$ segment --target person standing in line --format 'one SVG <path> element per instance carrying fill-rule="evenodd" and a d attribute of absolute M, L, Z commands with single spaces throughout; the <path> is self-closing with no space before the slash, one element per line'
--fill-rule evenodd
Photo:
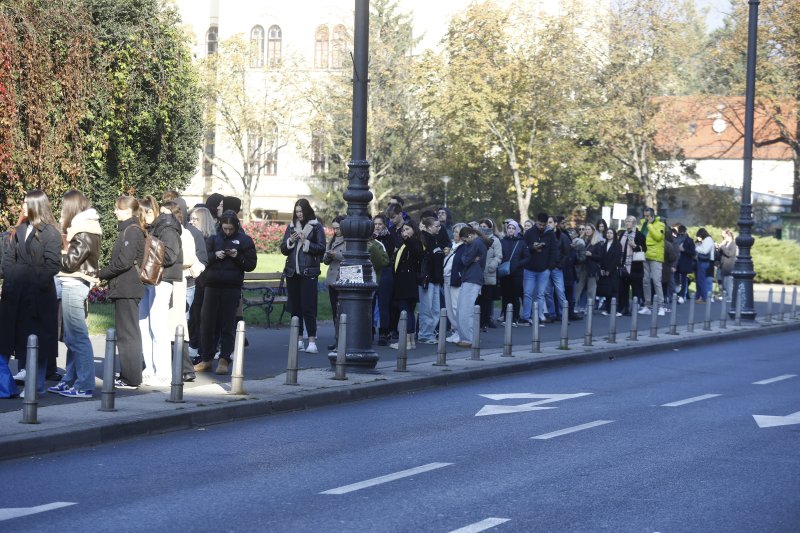
<path fill-rule="evenodd" d="M 301 198 L 295 204 L 293 210 L 293 219 L 286 229 L 280 247 L 282 254 L 287 257 L 284 270 L 286 278 L 289 310 L 292 316 L 297 316 L 301 318 L 299 333 L 301 337 L 298 341 L 298 350 L 313 354 L 319 353 L 316 345 L 317 323 L 317 304 L 318 300 L 317 281 L 321 272 L 320 264 L 326 245 L 323 225 L 317 220 L 313 209 L 307 199 Z M 302 338 L 304 326 L 308 335 L 308 347 L 304 346 Z"/>
<path fill-rule="evenodd" d="M 478 300 L 481 310 L 481 327 L 482 331 L 497 327 L 496 321 L 494 317 L 494 302 L 498 293 L 497 280 L 497 269 L 503 260 L 503 252 L 500 238 L 495 232 L 495 225 L 493 220 L 489 218 L 484 218 L 479 221 L 479 225 L 476 229 L 481 235 L 487 248 L 486 263 L 484 273 L 484 280 Z"/>
<path fill-rule="evenodd" d="M 630 316 L 632 310 L 630 304 L 632 297 L 636 297 L 638 302 L 643 302 L 642 282 L 644 269 L 644 260 L 634 260 L 634 254 L 644 255 L 646 241 L 644 236 L 636 227 L 636 217 L 628 216 L 624 222 L 625 227 L 618 232 L 621 252 L 620 284 L 618 294 L 618 308 L 624 316 Z"/>
<path fill-rule="evenodd" d="M 661 308 L 655 309 L 659 316 L 665 316 L 664 296 L 661 284 L 664 258 L 664 248 L 663 243 L 665 238 L 666 226 L 655 213 L 653 208 L 644 208 L 644 217 L 640 222 L 639 229 L 645 237 L 646 246 L 643 281 L 643 288 L 645 303 L 638 312 L 646 316 L 653 311 L 652 296 L 654 291 Z"/>
<path fill-rule="evenodd" d="M 717 248 L 720 259 L 720 270 L 727 303 L 731 304 L 734 284 L 733 273 L 738 253 L 738 249 L 735 242 L 735 237 L 731 229 L 724 229 L 722 235 L 722 241 L 718 244 Z"/>
<path fill-rule="evenodd" d="M 586 309 L 590 306 L 594 306 L 597 293 L 597 283 L 600 273 L 600 268 L 599 261 L 603 253 L 603 245 L 605 241 L 599 234 L 591 223 L 584 224 L 585 260 L 584 264 L 585 272 L 585 277 L 579 281 L 576 290 L 576 296 L 581 294 L 585 285 L 586 289 Z"/>
<path fill-rule="evenodd" d="M 528 259 L 529 252 L 521 233 L 519 224 L 513 220 L 509 220 L 506 225 L 506 235 L 501 242 L 503 263 L 509 262 L 509 274 L 499 279 L 500 283 L 502 308 L 501 307 L 502 316 L 501 323 L 505 326 L 505 311 L 508 304 L 513 304 L 512 325 L 517 327 L 520 316 L 520 308 L 522 293 L 523 268 Z"/>
<path fill-rule="evenodd" d="M 392 273 L 392 262 L 394 258 L 395 248 L 395 242 L 387 227 L 387 221 L 385 215 L 380 214 L 373 217 L 373 238 L 382 244 L 388 257 L 388 261 L 387 268 L 382 269 L 378 281 L 378 289 L 376 292 L 377 303 L 379 312 L 379 329 L 378 346 L 387 346 L 389 342 L 390 327 L 391 319 L 392 293 L 393 278 Z"/>
<path fill-rule="evenodd" d="M 175 332 L 170 326 L 174 323 L 170 319 L 173 303 L 173 283 L 183 281 L 183 255 L 181 237 L 182 227 L 174 215 L 167 209 L 163 210 L 154 196 L 148 196 L 138 201 L 147 230 L 164 244 L 165 252 L 163 265 L 164 269 L 162 279 L 158 284 L 145 286 L 145 293 L 139 305 L 139 324 L 142 331 L 142 349 L 145 365 L 143 373 L 143 383 L 152 386 L 167 386 L 171 381 L 172 376 L 171 351 L 171 342 Z M 186 305 L 182 300 L 181 305 Z"/>
<path fill-rule="evenodd" d="M 58 352 L 58 303 L 54 277 L 61 269 L 62 238 L 53 216 L 49 200 L 40 189 L 29 190 L 22 205 L 22 221 L 15 229 L 11 241 L 5 250 L 3 261 L 3 290 L 0 299 L 0 354 L 7 362 L 12 353 L 20 362 L 25 360 L 28 335 L 37 335 L 39 344 L 38 369 L 36 379 L 38 393 L 44 393 L 48 354 Z"/>
<path fill-rule="evenodd" d="M 438 219 L 434 217 L 426 217 L 421 220 L 421 233 L 422 255 L 420 262 L 420 273 L 418 281 L 419 313 L 419 322 L 418 339 L 420 343 L 431 344 L 437 344 L 435 331 L 439 321 L 440 297 L 443 280 L 443 272 L 444 252 L 438 242 L 441 225 Z"/>
<path fill-rule="evenodd" d="M 474 333 L 473 328 L 472 310 L 484 280 L 484 276 L 487 252 L 487 248 L 484 240 L 473 227 L 468 226 L 461 229 L 459 233 L 464 244 L 461 259 L 463 270 L 461 274 L 461 286 L 458 298 L 458 329 L 459 341 L 457 345 L 461 347 L 471 347 Z"/>
<path fill-rule="evenodd" d="M 687 298 L 688 284 L 688 274 L 694 272 L 695 252 L 695 245 L 691 238 L 687 236 L 687 228 L 683 225 L 678 225 L 678 236 L 675 243 L 679 253 L 678 255 L 677 270 L 675 274 L 678 299 L 678 304 L 683 304 Z"/>
<path fill-rule="evenodd" d="M 460 237 L 459 232 L 467 224 L 459 222 L 453 226 L 453 230 L 454 240 L 451 246 L 445 249 L 445 258 L 443 264 L 443 292 L 445 296 L 445 304 L 448 315 L 448 319 L 451 325 L 451 331 L 446 340 L 453 343 L 459 342 L 458 330 L 457 305 L 461 282 L 461 274 L 463 270 L 463 265 L 460 259 L 461 258 L 463 242 Z"/>
<path fill-rule="evenodd" d="M 396 252 L 393 267 L 393 304 L 399 312 L 406 311 L 407 315 L 407 349 L 415 349 L 415 307 L 419 296 L 418 285 L 418 276 L 423 253 L 416 226 L 408 220 L 400 228 L 400 234 L 402 241 Z M 399 340 L 389 345 L 393 349 L 399 349 Z"/>
<path fill-rule="evenodd" d="M 601 247 L 602 252 L 599 261 L 598 294 L 605 297 L 601 313 L 606 316 L 610 313 L 610 306 L 612 297 L 616 297 L 619 289 L 619 271 L 621 260 L 622 250 L 615 231 L 610 228 L 606 228 L 606 238 Z M 616 316 L 623 316 L 618 311 Z"/>
<path fill-rule="evenodd" d="M 67 360 L 66 371 L 61 381 L 57 385 L 48 388 L 48 392 L 55 393 L 71 398 L 92 398 L 95 384 L 94 351 L 88 333 L 86 303 L 90 289 L 98 283 L 99 260 L 102 232 L 98 214 L 81 191 L 71 190 L 63 195 L 60 221 L 67 245 L 62 251 L 61 258 L 62 268 L 56 278 L 57 287 L 60 285 L 63 335 L 63 341 L 67 348 Z"/>
<path fill-rule="evenodd" d="M 210 372 L 216 349 L 216 331 L 218 331 L 221 345 L 220 354 L 215 372 L 218 376 L 228 374 L 234 348 L 237 319 L 236 313 L 239 302 L 245 273 L 253 271 L 257 265 L 257 256 L 253 240 L 241 230 L 239 219 L 233 211 L 225 211 L 219 218 L 220 230 L 208 240 L 209 264 L 205 274 L 205 292 L 201 317 L 201 326 L 202 338 L 200 354 L 202 361 L 193 367 L 196 372 Z"/>
<path fill-rule="evenodd" d="M 142 368 L 143 362 L 141 330 L 139 326 L 139 304 L 145 293 L 145 286 L 140 282 L 138 267 L 144 260 L 144 220 L 140 216 L 140 207 L 137 199 L 130 196 L 119 196 L 115 202 L 115 215 L 118 221 L 118 236 L 113 248 L 110 263 L 99 271 L 99 278 L 109 282 L 109 298 L 114 302 L 117 349 L 120 362 L 120 375 L 115 382 L 115 387 L 122 389 L 136 389 L 142 384 Z"/>
<path fill-rule="evenodd" d="M 548 313 L 548 322 L 560 322 L 562 311 L 562 302 L 566 300 L 568 302 L 565 284 L 564 267 L 568 260 L 570 252 L 570 246 L 571 242 L 568 236 L 563 233 L 559 227 L 555 216 L 548 216 L 545 232 L 551 232 L 555 235 L 556 251 L 554 262 L 552 266 L 546 288 L 545 295 Z"/>
<path fill-rule="evenodd" d="M 345 243 L 340 224 L 346 218 L 342 215 L 338 215 L 333 220 L 331 225 L 334 235 L 327 245 L 323 257 L 323 263 L 329 266 L 326 278 L 326 285 L 328 292 L 331 308 L 333 315 L 335 340 L 332 344 L 328 345 L 328 350 L 336 350 L 338 343 L 338 328 L 340 312 L 338 305 L 338 291 L 335 284 L 338 279 L 340 265 L 344 258 L 343 253 L 345 249 Z"/>
<path fill-rule="evenodd" d="M 696 304 L 703 304 L 707 302 L 712 293 L 714 258 L 714 254 L 715 248 L 713 240 L 705 228 L 699 228 L 696 234 L 696 238 L 697 244 L 695 248 L 697 261 L 696 270 L 696 291 L 697 295 Z"/>
<path fill-rule="evenodd" d="M 677 271 L 678 253 L 674 244 L 674 240 L 671 231 L 668 231 L 665 236 L 664 245 L 664 260 L 662 274 L 662 291 L 665 295 L 664 310 L 667 313 L 671 312 L 672 297 L 676 297 L 674 289 L 669 288 L 673 285 L 674 276 Z"/>
<path fill-rule="evenodd" d="M 532 321 L 532 312 L 534 296 L 539 306 L 539 320 L 540 326 L 544 326 L 546 306 L 545 299 L 545 291 L 550 275 L 550 270 L 555 264 L 558 244 L 554 232 L 545 231 L 548 218 L 547 213 L 538 213 L 535 225 L 523 235 L 530 254 L 530 258 L 523 272 L 523 305 L 521 323 L 530 325 Z"/>
<path fill-rule="evenodd" d="M 194 288 L 189 305 L 188 320 L 189 344 L 188 350 L 191 362 L 194 366 L 201 361 L 199 350 L 202 336 L 201 327 L 201 313 L 204 295 L 205 278 L 204 271 L 198 275 L 192 277 Z M 193 208 L 189 213 L 189 227 L 194 228 L 197 232 L 192 232 L 197 247 L 198 234 L 203 251 L 196 250 L 197 257 L 207 267 L 208 261 L 207 242 L 216 232 L 213 218 L 207 208 L 201 206 Z M 187 302 L 189 299 L 189 293 L 192 289 L 187 289 Z"/>
<path fill-rule="evenodd" d="M 386 211 L 388 219 L 388 233 L 393 243 L 393 249 L 395 254 L 404 241 L 401 234 L 403 225 L 406 223 L 406 218 L 401 205 L 390 203 Z M 400 311 L 394 301 L 394 290 L 392 287 L 392 302 L 390 306 L 389 341 L 398 340 L 398 324 Z M 393 280 L 394 273 L 394 268 L 386 269 L 386 274 L 391 275 Z M 395 257 L 391 255 L 392 265 L 394 265 Z"/>

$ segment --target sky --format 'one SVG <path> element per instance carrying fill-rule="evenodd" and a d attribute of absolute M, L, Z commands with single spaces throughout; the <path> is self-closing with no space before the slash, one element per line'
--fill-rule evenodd
<path fill-rule="evenodd" d="M 723 19 L 726 13 L 730 12 L 731 8 L 731 0 L 695 0 L 695 4 L 700 8 L 708 7 L 709 9 L 706 18 L 709 31 L 722 26 Z M 743 2 L 746 0 L 736 0 Z"/>

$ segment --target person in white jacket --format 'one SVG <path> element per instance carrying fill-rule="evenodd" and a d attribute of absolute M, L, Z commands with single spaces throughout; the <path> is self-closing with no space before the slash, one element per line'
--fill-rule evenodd
<path fill-rule="evenodd" d="M 453 266 L 453 262 L 456 256 L 456 250 L 463 244 L 458 233 L 466 224 L 462 223 L 458 223 L 453 226 L 453 242 L 452 246 L 449 250 L 445 250 L 444 269 L 444 279 L 443 288 L 445 300 L 445 304 L 452 332 L 446 339 L 449 342 L 456 343 L 460 341 L 456 327 L 457 321 L 457 310 L 456 305 L 460 288 L 460 284 L 456 286 L 451 286 L 451 277 Z"/>
<path fill-rule="evenodd" d="M 708 297 L 712 294 L 713 282 L 713 270 L 715 249 L 715 245 L 713 240 L 705 228 L 699 228 L 696 234 L 696 282 L 696 303 L 701 304 L 708 302 Z"/>

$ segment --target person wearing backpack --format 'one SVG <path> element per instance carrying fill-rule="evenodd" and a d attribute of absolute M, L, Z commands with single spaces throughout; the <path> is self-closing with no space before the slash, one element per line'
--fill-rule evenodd
<path fill-rule="evenodd" d="M 151 236 L 163 243 L 164 250 L 162 278 L 156 285 L 145 285 L 145 293 L 139 305 L 139 325 L 142 332 L 142 349 L 145 365 L 143 373 L 143 382 L 148 385 L 161 386 L 170 384 L 172 375 L 170 344 L 175 332 L 170 326 L 174 323 L 168 318 L 172 315 L 171 306 L 173 291 L 173 283 L 180 282 L 183 278 L 183 257 L 181 241 L 182 226 L 168 209 L 162 209 L 154 196 L 148 196 L 139 201 L 146 228 Z"/>
<path fill-rule="evenodd" d="M 143 263 L 145 230 L 143 219 L 140 215 L 140 207 L 137 199 L 131 196 L 119 196 L 115 202 L 115 215 L 118 221 L 118 236 L 113 247 L 110 263 L 99 271 L 99 279 L 109 281 L 109 298 L 114 302 L 117 351 L 120 359 L 120 375 L 115 381 L 115 387 L 122 389 L 136 389 L 142 384 L 142 366 L 143 362 L 141 330 L 139 326 L 139 304 L 145 293 L 145 288 L 140 278 L 137 266 Z"/>
<path fill-rule="evenodd" d="M 61 288 L 61 302 L 63 341 L 67 348 L 67 360 L 66 371 L 61 381 L 54 386 L 48 388 L 48 392 L 54 393 L 70 398 L 92 398 L 95 385 L 94 351 L 89 337 L 86 319 L 86 303 L 90 290 L 99 282 L 98 275 L 102 231 L 98 213 L 91 206 L 85 195 L 77 190 L 70 190 L 62 196 L 61 226 L 66 236 L 66 244 L 61 255 L 61 270 L 56 278 L 56 282 Z"/>
<path fill-rule="evenodd" d="M 194 366 L 196 372 L 210 372 L 218 341 L 215 332 L 219 331 L 221 347 L 219 359 L 215 373 L 220 376 L 228 373 L 233 353 L 237 320 L 236 312 L 240 301 L 245 272 L 252 272 L 258 264 L 254 241 L 241 229 L 239 220 L 234 211 L 223 211 L 219 218 L 220 226 L 219 231 L 208 239 L 208 266 L 205 272 L 205 291 L 201 316 L 201 339 L 200 355 L 202 360 Z"/>

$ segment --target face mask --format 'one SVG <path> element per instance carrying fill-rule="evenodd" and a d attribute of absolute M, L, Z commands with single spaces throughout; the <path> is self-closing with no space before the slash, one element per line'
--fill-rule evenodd
<path fill-rule="evenodd" d="M 482 233 L 487 236 L 490 236 L 492 233 L 491 229 L 489 228 L 481 228 Z"/>

